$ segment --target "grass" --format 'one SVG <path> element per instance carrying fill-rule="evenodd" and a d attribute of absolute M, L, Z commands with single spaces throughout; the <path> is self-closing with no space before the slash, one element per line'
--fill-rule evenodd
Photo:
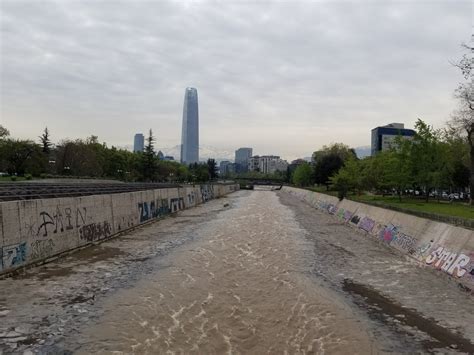
<path fill-rule="evenodd" d="M 402 201 L 400 202 L 397 196 L 390 196 L 372 195 L 364 194 L 359 196 L 351 193 L 347 198 L 351 200 L 370 203 L 375 203 L 381 207 L 396 207 L 408 210 L 425 212 L 445 216 L 450 216 L 474 220 L 474 207 L 470 206 L 465 202 L 461 202 L 457 201 L 452 203 L 444 200 L 439 201 L 430 199 L 428 203 L 423 199 L 418 199 L 406 197 L 402 197 Z M 332 190 L 327 191 L 325 186 L 310 187 L 310 190 L 317 192 L 326 194 L 337 197 L 338 193 Z"/>
<path fill-rule="evenodd" d="M 338 192 L 333 190 L 327 190 L 326 187 L 322 186 L 316 186 L 314 187 L 309 187 L 308 189 L 312 191 L 322 193 L 333 196 L 337 197 L 338 196 Z"/>
<path fill-rule="evenodd" d="M 376 202 L 377 204 L 397 207 L 412 210 L 426 212 L 441 215 L 459 217 L 467 219 L 474 219 L 474 208 L 463 202 L 455 202 L 451 203 L 442 200 L 439 202 L 436 200 L 431 200 L 427 202 L 422 199 L 417 199 L 402 197 L 402 202 L 399 201 L 398 197 L 394 196 L 364 195 L 359 196 L 355 195 L 352 195 L 347 198 L 357 201 L 366 202 Z"/>

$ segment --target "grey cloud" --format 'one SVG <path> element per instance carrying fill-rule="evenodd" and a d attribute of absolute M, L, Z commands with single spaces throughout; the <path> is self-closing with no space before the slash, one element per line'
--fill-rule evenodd
<path fill-rule="evenodd" d="M 403 121 L 410 125 L 420 115 L 439 127 L 456 105 L 451 93 L 461 78 L 448 62 L 460 56 L 460 43 L 469 39 L 471 28 L 471 2 L 357 2 L 248 2 L 82 1 L 5 1 L 1 2 L 1 78 L 2 122 L 17 136 L 36 137 L 46 124 L 57 137 L 74 137 L 95 134 L 111 144 L 129 144 L 135 131 L 146 131 L 150 126 L 158 132 L 158 139 L 168 146 L 179 143 L 183 94 L 186 86 L 198 87 L 201 118 L 201 142 L 227 149 L 251 145 L 256 152 L 276 153 L 287 157 L 306 156 L 313 150 L 332 141 L 342 141 L 355 146 L 369 144 L 369 130 L 376 125 L 394 121 Z"/>

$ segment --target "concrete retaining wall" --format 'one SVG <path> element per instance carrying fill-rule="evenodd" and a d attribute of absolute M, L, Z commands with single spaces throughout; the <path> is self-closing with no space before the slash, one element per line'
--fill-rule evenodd
<path fill-rule="evenodd" d="M 126 193 L 65 198 L 45 199 L 5 202 L 0 203 L 0 274 L 8 272 L 20 267 L 45 260 L 61 253 L 105 239 L 133 227 L 178 211 L 189 208 L 234 191 L 240 188 L 235 184 L 192 185 L 180 188 L 159 189 Z"/>
<path fill-rule="evenodd" d="M 294 195 L 316 208 L 331 214 L 341 222 L 361 231 L 385 244 L 406 254 L 423 265 L 434 268 L 452 277 L 465 287 L 474 290 L 474 231 L 467 229 L 402 213 L 344 199 L 340 201 L 335 197 L 306 190 L 289 187 L 284 187 L 283 191 Z"/>

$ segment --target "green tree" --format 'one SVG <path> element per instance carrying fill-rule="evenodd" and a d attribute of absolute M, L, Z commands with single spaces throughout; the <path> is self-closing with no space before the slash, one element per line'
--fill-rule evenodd
<path fill-rule="evenodd" d="M 50 135 L 47 126 L 44 130 L 43 134 L 40 136 L 39 137 L 42 148 L 42 152 L 46 155 L 49 156 L 49 152 L 50 154 L 52 144 L 50 139 Z"/>
<path fill-rule="evenodd" d="M 209 174 L 208 165 L 205 163 L 194 163 L 189 165 L 189 180 L 193 182 L 205 182 L 209 180 Z"/>
<path fill-rule="evenodd" d="M 310 165 L 308 163 L 304 163 L 302 164 L 297 166 L 296 170 L 294 171 L 292 180 L 295 185 L 304 187 L 305 186 L 309 186 L 311 183 L 311 177 L 312 173 Z"/>
<path fill-rule="evenodd" d="M 423 188 L 425 192 L 426 201 L 428 201 L 431 188 L 438 184 L 439 176 L 439 171 L 444 168 L 445 162 L 443 158 L 442 149 L 440 142 L 440 132 L 435 130 L 430 126 L 420 119 L 418 119 L 415 125 L 416 133 L 410 145 L 411 149 L 410 155 L 413 172 L 413 177 L 414 183 Z"/>
<path fill-rule="evenodd" d="M 354 150 L 348 146 L 342 143 L 333 143 L 328 146 L 323 146 L 321 150 L 313 152 L 312 159 L 315 163 L 322 159 L 323 156 L 332 154 L 333 155 L 337 155 L 343 162 L 351 158 L 358 158 Z"/>
<path fill-rule="evenodd" d="M 146 140 L 147 142 L 144 151 L 142 155 L 143 159 L 143 179 L 146 181 L 153 181 L 156 179 L 157 165 L 157 160 L 154 149 L 154 145 L 155 139 L 153 135 L 152 129 L 150 129 L 149 134 Z"/>
<path fill-rule="evenodd" d="M 213 180 L 217 179 L 218 175 L 217 173 L 218 169 L 217 168 L 217 164 L 215 160 L 213 159 L 208 159 L 207 162 L 207 166 L 208 170 L 209 180 Z"/>
<path fill-rule="evenodd" d="M 395 189 L 400 201 L 401 201 L 403 191 L 413 184 L 412 173 L 413 163 L 411 160 L 412 147 L 413 147 L 412 141 L 404 139 L 400 136 L 395 139 L 396 144 L 392 149 L 385 154 L 380 156 L 383 160 L 382 165 L 384 168 L 385 173 L 382 179 L 384 188 Z"/>
<path fill-rule="evenodd" d="M 339 192 L 339 197 L 341 200 L 346 197 L 348 192 L 352 190 L 353 191 L 360 195 L 364 186 L 364 183 L 362 171 L 365 165 L 360 161 L 354 158 L 349 158 L 344 165 L 334 176 L 330 178 L 331 183 L 335 189 Z"/>
<path fill-rule="evenodd" d="M 41 167 L 37 167 L 36 163 L 41 154 L 40 147 L 30 140 L 18 140 L 9 138 L 2 141 L 0 145 L 0 157 L 3 168 L 11 175 L 17 175 L 21 176 L 27 173 L 33 172 L 37 176 L 41 171 Z"/>
<path fill-rule="evenodd" d="M 314 166 L 314 181 L 318 184 L 325 185 L 327 189 L 329 189 L 330 181 L 330 177 L 334 176 L 344 164 L 344 162 L 338 154 L 334 153 L 330 153 L 323 156 L 317 160 Z"/>
<path fill-rule="evenodd" d="M 387 152 L 383 151 L 374 156 L 370 156 L 360 160 L 359 164 L 361 165 L 361 178 L 364 189 L 369 190 L 373 190 L 378 191 L 385 188 L 385 174 L 386 176 L 385 164 L 386 156 Z"/>

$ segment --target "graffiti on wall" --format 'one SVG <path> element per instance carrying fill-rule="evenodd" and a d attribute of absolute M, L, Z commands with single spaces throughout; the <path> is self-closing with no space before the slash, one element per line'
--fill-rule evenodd
<path fill-rule="evenodd" d="M 80 227 L 79 231 L 80 239 L 88 242 L 92 242 L 101 240 L 106 238 L 112 234 L 111 226 L 108 221 L 105 221 L 97 223 L 91 223 Z"/>
<path fill-rule="evenodd" d="M 336 215 L 340 219 L 342 219 L 380 239 L 383 242 L 397 248 L 404 250 L 417 259 L 435 268 L 443 271 L 450 275 L 458 278 L 467 277 L 472 282 L 474 282 L 474 252 L 466 253 L 462 252 L 458 253 L 442 246 L 437 246 L 433 247 L 433 240 L 417 246 L 418 240 L 414 237 L 402 232 L 400 226 L 396 226 L 392 224 L 384 225 L 373 220 L 368 217 L 360 217 L 350 211 L 346 210 L 342 208 L 334 210 L 331 204 L 317 198 L 311 199 L 307 196 L 304 200 L 311 201 L 313 206 L 320 209 Z"/>
<path fill-rule="evenodd" d="M 347 222 L 352 218 L 353 214 L 351 211 L 347 210 L 345 211 L 344 212 L 344 218 L 345 222 Z"/>
<path fill-rule="evenodd" d="M 344 220 L 344 216 L 345 210 L 342 208 L 341 208 L 336 212 L 338 213 L 336 215 L 339 219 Z"/>
<path fill-rule="evenodd" d="M 439 269 L 447 273 L 456 277 L 461 277 L 468 272 L 467 266 L 470 265 L 470 257 L 462 253 L 457 254 L 453 252 L 446 248 L 439 246 L 434 249 L 429 256 L 425 259 L 426 264 L 431 265 L 435 268 Z M 470 269 L 469 273 L 473 271 Z"/>
<path fill-rule="evenodd" d="M 423 261 L 425 258 L 427 253 L 431 248 L 433 245 L 433 240 L 429 241 L 431 242 L 421 244 L 413 250 L 412 250 L 411 254 L 415 259 L 416 257 L 419 261 Z"/>
<path fill-rule="evenodd" d="M 15 244 L 3 247 L 2 250 L 2 264 L 5 269 L 16 267 L 22 265 L 26 260 L 26 241 L 21 243 Z"/>
<path fill-rule="evenodd" d="M 46 237 L 51 233 L 56 233 L 74 229 L 86 224 L 87 210 L 85 207 L 81 208 L 77 208 L 74 210 L 68 207 L 66 208 L 62 208 L 58 205 L 52 214 L 45 211 L 40 212 L 39 217 L 40 223 L 35 235 Z"/>
<path fill-rule="evenodd" d="M 189 205 L 191 206 L 195 204 L 195 193 L 193 190 L 191 193 L 187 194 L 188 202 Z"/>
<path fill-rule="evenodd" d="M 351 218 L 350 220 L 350 224 L 351 223 L 355 225 L 358 225 L 360 221 L 360 217 L 354 214 Z"/>
<path fill-rule="evenodd" d="M 170 212 L 173 213 L 174 213 L 185 208 L 184 202 L 184 198 L 180 197 L 178 198 L 171 198 L 170 201 Z"/>
<path fill-rule="evenodd" d="M 370 233 L 372 230 L 376 222 L 368 217 L 363 217 L 360 221 L 358 225 L 359 228 L 365 230 L 365 231 Z"/>
<path fill-rule="evenodd" d="M 22 233 L 25 237 L 30 238 L 37 236 L 38 232 L 38 230 L 36 222 L 31 216 L 28 221 L 25 221 L 23 222 Z"/>
<path fill-rule="evenodd" d="M 474 252 L 470 252 L 468 256 L 469 256 L 470 262 L 469 260 L 469 264 L 466 265 L 466 269 L 467 271 L 466 275 L 473 283 L 474 281 Z"/>
<path fill-rule="evenodd" d="M 120 216 L 122 217 L 118 218 L 117 225 L 117 230 L 121 232 L 122 228 L 127 229 L 132 227 L 135 225 L 135 221 L 136 217 L 134 216 L 126 215 L 128 216 Z"/>
<path fill-rule="evenodd" d="M 55 245 L 54 241 L 52 239 L 48 239 L 46 240 L 36 240 L 30 244 L 31 252 L 31 258 L 34 259 L 39 259 L 50 256 L 54 253 L 54 249 Z"/>
<path fill-rule="evenodd" d="M 381 224 L 377 222 L 375 222 L 374 226 L 371 231 L 370 234 L 378 238 L 380 238 L 380 236 L 382 232 L 386 227 L 386 225 Z"/>
<path fill-rule="evenodd" d="M 336 214 L 337 210 L 337 207 L 335 205 L 331 204 L 329 204 L 327 208 L 327 211 L 331 214 Z"/>
<path fill-rule="evenodd" d="M 415 238 L 400 231 L 400 227 L 398 227 L 392 224 L 388 224 L 385 228 L 381 230 L 379 236 L 381 240 L 387 243 L 400 248 L 407 251 L 412 254 L 416 252 L 415 245 L 417 244 L 418 240 Z"/>
<path fill-rule="evenodd" d="M 214 198 L 214 185 L 210 184 L 211 185 L 200 185 L 200 189 L 202 200 L 203 203 L 208 201 Z"/>
<path fill-rule="evenodd" d="M 161 217 L 171 212 L 169 206 L 167 199 L 157 199 L 156 201 L 146 202 L 142 202 L 138 203 L 139 218 L 139 222 L 142 223 L 151 219 Z"/>

